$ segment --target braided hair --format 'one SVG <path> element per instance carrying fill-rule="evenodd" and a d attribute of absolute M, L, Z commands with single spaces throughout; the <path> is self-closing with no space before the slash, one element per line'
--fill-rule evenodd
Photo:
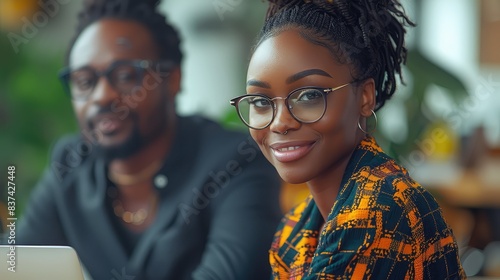
<path fill-rule="evenodd" d="M 82 32 L 91 24 L 102 19 L 110 18 L 135 21 L 145 26 L 151 33 L 153 39 L 158 45 L 160 59 L 170 60 L 176 64 L 180 64 L 182 59 L 182 53 L 180 47 L 180 39 L 178 33 L 175 28 L 168 23 L 166 17 L 155 10 L 159 3 L 159 0 L 146 0 L 142 1 L 132 0 L 85 0 L 82 11 L 78 15 L 78 22 L 75 34 L 69 45 L 65 59 L 67 65 L 69 62 L 69 55 L 76 41 Z"/>
<path fill-rule="evenodd" d="M 281 32 L 293 28 L 298 28 L 301 36 L 312 43 L 326 47 L 340 63 L 348 63 L 353 65 L 354 70 L 352 74 L 356 83 L 369 78 L 374 78 L 376 89 L 376 103 L 375 110 L 379 110 L 394 93 L 396 88 L 396 73 L 400 76 L 402 82 L 401 64 L 406 62 L 407 50 L 404 45 L 405 25 L 416 26 L 405 14 L 403 8 L 397 0 L 269 0 L 269 6 L 266 16 L 266 20 L 259 36 L 257 46 L 267 38 L 275 36 Z"/>

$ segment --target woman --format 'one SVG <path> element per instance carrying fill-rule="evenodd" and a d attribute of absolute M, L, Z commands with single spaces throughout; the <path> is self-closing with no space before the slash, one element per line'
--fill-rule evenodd
<path fill-rule="evenodd" d="M 458 248 L 451 230 L 444 220 L 441 210 L 432 196 L 409 176 L 407 171 L 384 153 L 370 134 L 373 128 L 365 123 L 368 118 L 376 119 L 376 113 L 394 93 L 396 88 L 396 75 L 401 75 L 401 66 L 407 56 L 404 44 L 405 25 L 413 25 L 397 1 L 347 0 L 299 0 L 271 1 L 266 20 L 248 68 L 247 81 L 247 94 L 231 100 L 242 120 L 250 129 L 251 134 L 268 160 L 272 163 L 287 183 L 307 183 L 311 196 L 287 214 L 278 229 L 269 255 L 274 279 L 465 279 L 458 255 Z"/>

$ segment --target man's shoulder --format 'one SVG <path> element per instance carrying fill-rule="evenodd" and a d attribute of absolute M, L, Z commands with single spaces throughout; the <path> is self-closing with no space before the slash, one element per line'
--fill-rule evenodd
<path fill-rule="evenodd" d="M 73 171 L 79 169 L 91 158 L 96 158 L 92 156 L 100 153 L 95 152 L 98 148 L 92 141 L 88 141 L 79 134 L 68 134 L 61 137 L 54 142 L 50 149 L 50 153 L 49 166 L 51 171 L 61 180 Z"/>
<path fill-rule="evenodd" d="M 86 141 L 80 134 L 76 133 L 72 134 L 67 134 L 62 136 L 55 141 L 53 143 L 50 149 L 51 160 L 59 160 L 69 155 L 77 157 L 81 159 L 85 158 L 93 152 L 96 148 L 95 144 L 90 141 Z"/>

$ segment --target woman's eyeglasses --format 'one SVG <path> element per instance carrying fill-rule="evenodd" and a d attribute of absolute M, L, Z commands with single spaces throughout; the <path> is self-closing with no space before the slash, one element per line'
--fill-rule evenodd
<path fill-rule="evenodd" d="M 267 127 L 271 124 L 275 117 L 277 107 L 276 100 L 280 99 L 284 99 L 285 104 L 291 115 L 298 121 L 302 123 L 312 123 L 316 122 L 322 118 L 326 111 L 327 105 L 327 94 L 343 88 L 351 84 L 352 82 L 333 88 L 303 87 L 294 90 L 288 94 L 286 98 L 280 97 L 270 98 L 261 94 L 248 94 L 237 97 L 230 100 L 230 104 L 235 107 L 241 120 L 250 128 L 259 130 Z"/>
<path fill-rule="evenodd" d="M 122 95 L 130 95 L 136 90 L 139 85 L 141 87 L 146 71 L 155 71 L 151 73 L 164 74 L 172 69 L 173 63 L 168 61 L 131 60 L 114 61 L 107 69 L 101 72 L 89 66 L 85 66 L 74 70 L 67 68 L 62 69 L 59 74 L 59 77 L 65 87 L 65 89 L 72 99 L 77 100 L 85 100 L 89 98 L 93 92 L 96 85 L 101 77 L 106 77 L 111 86 Z"/>

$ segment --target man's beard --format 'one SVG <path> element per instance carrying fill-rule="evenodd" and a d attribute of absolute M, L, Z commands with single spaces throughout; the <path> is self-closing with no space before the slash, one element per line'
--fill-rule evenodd
<path fill-rule="evenodd" d="M 155 125 L 156 129 L 152 129 L 147 135 L 142 135 L 140 129 L 140 123 L 138 115 L 134 112 L 130 111 L 128 117 L 132 122 L 132 129 L 130 133 L 122 142 L 112 145 L 102 145 L 99 141 L 99 133 L 92 133 L 90 135 L 83 135 L 95 145 L 98 153 L 104 156 L 105 159 L 110 160 L 127 158 L 139 152 L 144 147 L 152 142 L 164 132 L 168 129 L 168 119 L 167 115 L 163 109 L 163 107 L 166 102 L 166 98 L 164 98 L 157 104 L 158 108 L 150 108 L 159 114 L 149 115 L 148 123 L 160 122 Z M 112 112 L 112 108 L 103 108 L 100 113 Z M 95 128 L 90 120 L 87 125 L 91 131 Z M 158 118 L 158 116 L 163 116 L 163 118 Z"/>
<path fill-rule="evenodd" d="M 111 146 L 107 146 L 99 145 L 99 147 L 102 152 L 104 157 L 109 160 L 118 159 L 123 159 L 131 156 L 138 152 L 144 145 L 146 141 L 141 135 L 137 125 L 133 125 L 133 129 L 128 137 L 122 142 L 116 145 Z"/>
<path fill-rule="evenodd" d="M 82 137 L 88 144 L 94 146 L 97 154 L 101 155 L 105 158 L 109 160 L 126 158 L 136 153 L 146 144 L 147 140 L 141 134 L 139 128 L 139 121 L 137 115 L 131 114 L 128 116 L 132 122 L 132 128 L 129 134 L 121 142 L 110 145 L 104 145 L 101 141 L 103 136 L 102 132 L 98 131 L 94 125 L 90 120 L 87 124 L 88 129 L 81 131 Z"/>
<path fill-rule="evenodd" d="M 105 146 L 101 144 L 98 144 L 98 148 L 106 160 L 124 159 L 129 157 L 139 152 L 143 148 L 151 143 L 165 131 L 168 129 L 166 119 L 162 119 L 161 122 L 156 129 L 155 129 L 147 135 L 142 135 L 139 128 L 140 124 L 137 115 L 131 114 L 130 116 L 133 122 L 133 127 L 131 133 L 120 143 L 110 146 Z"/>

